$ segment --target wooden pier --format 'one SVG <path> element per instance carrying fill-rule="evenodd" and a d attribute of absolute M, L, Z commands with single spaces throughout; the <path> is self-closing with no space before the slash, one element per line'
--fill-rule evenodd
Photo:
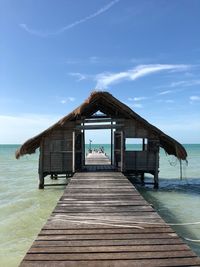
<path fill-rule="evenodd" d="M 155 266 L 200 266 L 200 260 L 157 213 L 149 203 L 148 204 L 136 189 L 122 173 L 109 171 L 110 172 L 85 172 L 75 173 L 56 206 L 47 222 L 42 229 L 21 263 L 20 267 L 104 267 Z"/>
<path fill-rule="evenodd" d="M 87 165 L 111 165 L 111 161 L 110 160 L 105 154 L 106 153 L 102 153 L 93 151 L 94 152 L 88 153 L 88 154 L 86 158 L 85 163 Z"/>
<path fill-rule="evenodd" d="M 88 153 L 88 154 L 85 160 L 85 165 L 83 169 L 88 172 L 90 172 L 107 171 L 105 172 L 115 170 L 115 167 L 111 165 L 111 162 L 107 155 L 104 153 L 100 153 L 93 151 L 92 153 Z"/>

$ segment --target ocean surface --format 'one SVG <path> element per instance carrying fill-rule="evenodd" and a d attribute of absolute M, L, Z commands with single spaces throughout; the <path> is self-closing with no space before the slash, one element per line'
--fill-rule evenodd
<path fill-rule="evenodd" d="M 46 187 L 45 190 L 38 190 L 38 152 L 30 156 L 25 156 L 16 161 L 15 156 L 15 151 L 20 145 L 0 145 L 0 241 L 0 266 L 13 267 L 17 267 L 41 228 L 45 223 L 63 192 L 65 186 L 55 187 Z M 166 222 L 179 225 L 172 226 L 181 237 L 186 241 L 193 251 L 195 251 L 200 257 L 200 144 L 187 145 L 185 147 L 188 153 L 188 165 L 183 163 L 183 179 L 180 181 L 180 170 L 179 163 L 173 156 L 167 156 L 161 149 L 160 158 L 160 188 L 157 192 L 152 186 L 138 187 L 144 198 L 154 205 L 155 208 L 165 220 Z M 107 153 L 110 157 L 110 146 L 106 144 L 96 145 L 92 144 L 92 148 L 98 148 L 102 145 Z M 151 175 L 146 175 L 147 181 L 152 179 Z M 47 178 L 49 183 L 54 182 Z M 62 184 L 66 179 L 62 179 Z"/>

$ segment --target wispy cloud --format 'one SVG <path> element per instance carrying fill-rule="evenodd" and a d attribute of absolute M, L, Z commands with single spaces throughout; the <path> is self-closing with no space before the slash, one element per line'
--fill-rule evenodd
<path fill-rule="evenodd" d="M 101 58 L 97 56 L 91 56 L 87 58 L 68 58 L 64 60 L 64 63 L 70 65 L 87 65 L 87 67 L 90 63 L 90 65 L 99 64 L 107 64 L 113 61 L 110 59 L 105 58 Z"/>
<path fill-rule="evenodd" d="M 190 96 L 190 100 L 193 101 L 200 101 L 200 96 Z"/>
<path fill-rule="evenodd" d="M 176 82 L 172 82 L 170 85 L 170 87 L 188 87 L 193 86 L 200 85 L 200 80 L 198 79 L 196 80 L 192 80 L 184 81 L 186 80 Z"/>
<path fill-rule="evenodd" d="M 128 100 L 131 101 L 142 101 L 148 99 L 148 97 L 142 97 L 144 96 L 140 97 L 135 97 L 133 98 L 129 97 Z"/>
<path fill-rule="evenodd" d="M 173 104 L 175 101 L 172 99 L 166 99 L 168 100 L 164 99 L 159 99 L 155 101 L 159 103 L 164 103 Z"/>
<path fill-rule="evenodd" d="M 180 65 L 160 64 L 150 64 L 148 65 L 141 65 L 137 66 L 133 69 L 122 72 L 116 73 L 101 73 L 97 75 L 96 76 L 96 82 L 97 80 L 96 88 L 103 89 L 108 88 L 109 85 L 119 83 L 126 80 L 130 80 L 132 81 L 145 76 L 163 71 L 184 71 L 191 67 L 188 65 Z"/>
<path fill-rule="evenodd" d="M 89 20 L 93 19 L 107 11 L 120 1 L 121 0 L 113 0 L 106 5 L 102 7 L 95 12 L 85 17 L 75 21 L 55 31 L 44 31 L 32 29 L 27 26 L 27 24 L 23 23 L 19 24 L 20 27 L 30 34 L 35 35 L 41 37 L 48 37 L 48 36 L 60 34 L 77 26 Z"/>
<path fill-rule="evenodd" d="M 166 91 L 162 91 L 157 94 L 159 95 L 164 95 L 169 94 L 173 92 L 172 90 L 164 90 Z"/>
<path fill-rule="evenodd" d="M 63 98 L 60 102 L 61 104 L 65 104 L 69 102 L 74 102 L 75 100 L 75 98 L 73 97 L 66 97 L 68 98 Z"/>
<path fill-rule="evenodd" d="M 127 104 L 129 107 L 136 108 L 142 108 L 144 107 L 143 104 L 139 103 L 139 102 L 147 99 L 150 97 L 146 97 L 143 96 L 139 97 L 133 97 L 133 98 L 131 97 L 127 98 L 129 99 L 127 100 L 132 102 Z"/>
<path fill-rule="evenodd" d="M 99 57 L 95 56 L 91 56 L 89 59 L 89 63 L 94 64 L 99 63 L 100 60 Z"/>
<path fill-rule="evenodd" d="M 88 76 L 84 74 L 82 74 L 78 72 L 74 73 L 68 73 L 68 75 L 72 76 L 77 77 L 78 82 L 79 81 L 87 79 Z"/>

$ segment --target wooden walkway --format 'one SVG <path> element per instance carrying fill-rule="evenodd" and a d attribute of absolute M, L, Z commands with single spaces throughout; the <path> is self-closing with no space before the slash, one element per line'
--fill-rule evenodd
<path fill-rule="evenodd" d="M 28 252 L 21 263 L 20 267 L 113 267 L 147 266 L 149 267 L 166 266 L 200 266 L 200 259 L 190 249 L 161 218 L 150 205 L 143 198 L 135 188 L 121 172 L 82 172 L 74 175 L 47 222 L 44 226 Z"/>
<path fill-rule="evenodd" d="M 98 153 L 92 152 L 94 153 L 89 153 L 86 158 L 85 160 L 85 164 L 88 165 L 110 165 L 111 163 L 109 158 L 103 153 Z"/>
<path fill-rule="evenodd" d="M 88 154 L 85 160 L 85 163 L 84 170 L 88 172 L 108 171 L 111 171 L 115 169 L 114 166 L 111 165 L 111 162 L 109 158 L 103 153 L 97 153 L 93 152 Z"/>

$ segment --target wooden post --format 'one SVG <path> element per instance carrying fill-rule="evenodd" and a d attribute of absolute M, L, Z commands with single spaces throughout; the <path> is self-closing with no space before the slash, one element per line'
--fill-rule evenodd
<path fill-rule="evenodd" d="M 180 179 L 181 181 L 183 177 L 182 172 L 182 160 L 180 158 Z"/>
<path fill-rule="evenodd" d="M 142 150 L 145 151 L 145 138 L 143 138 Z"/>
<path fill-rule="evenodd" d="M 141 175 L 141 183 L 143 187 L 145 185 L 144 178 L 144 171 Z"/>
<path fill-rule="evenodd" d="M 82 140 L 81 139 L 82 145 L 81 143 L 82 149 L 82 151 L 81 154 L 82 152 L 81 161 L 82 167 L 81 165 L 82 169 L 85 165 L 85 130 L 82 130 L 81 136 Z M 83 124 L 84 126 L 84 121 Z"/>
<path fill-rule="evenodd" d="M 141 175 L 141 183 L 143 187 L 145 185 L 144 176 L 144 171 Z M 143 138 L 142 149 L 144 152 L 146 148 L 145 145 L 145 138 Z"/>
<path fill-rule="evenodd" d="M 155 154 L 156 159 L 155 166 L 154 181 L 154 189 L 158 189 L 159 187 L 159 181 L 158 174 L 159 170 L 158 172 L 159 166 L 159 152 L 156 152 L 156 156 Z"/>
<path fill-rule="evenodd" d="M 121 132 L 121 172 L 123 172 L 124 166 L 123 167 L 124 163 L 124 135 L 122 130 Z"/>
<path fill-rule="evenodd" d="M 75 152 L 76 154 L 75 147 L 75 131 L 73 131 L 72 136 L 72 171 L 74 174 L 75 170 Z"/>
<path fill-rule="evenodd" d="M 38 169 L 39 177 L 39 184 L 38 188 L 40 189 L 44 189 L 44 182 L 43 167 L 43 156 L 44 158 L 43 151 L 43 145 L 44 141 L 42 140 L 40 144 L 40 148 L 39 163 L 39 171 Z"/>
<path fill-rule="evenodd" d="M 43 173 L 40 173 L 39 176 L 39 189 L 44 189 L 44 177 Z"/>
<path fill-rule="evenodd" d="M 111 165 L 113 165 L 113 128 L 111 127 Z M 113 121 L 111 121 L 111 126 L 113 125 Z"/>

